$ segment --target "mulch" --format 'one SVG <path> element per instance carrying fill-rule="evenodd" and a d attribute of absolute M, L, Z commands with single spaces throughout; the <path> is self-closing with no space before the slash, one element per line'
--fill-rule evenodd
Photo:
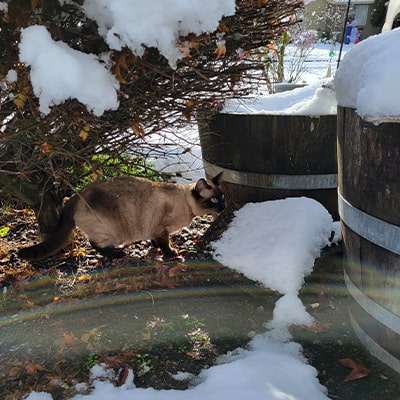
<path fill-rule="evenodd" d="M 16 209 L 8 208 L 3 210 L 0 216 L 0 287 L 10 285 L 16 282 L 25 280 L 44 273 L 48 274 L 55 270 L 68 271 L 80 274 L 87 274 L 96 269 L 117 267 L 121 265 L 136 267 L 154 265 L 159 265 L 162 255 L 159 249 L 154 249 L 149 241 L 143 241 L 125 248 L 126 256 L 121 259 L 111 259 L 100 255 L 91 246 L 84 234 L 77 229 L 73 241 L 69 247 L 53 257 L 43 260 L 31 262 L 19 259 L 17 255 L 18 249 L 40 242 L 36 219 L 33 211 L 29 209 Z M 211 217 L 196 217 L 189 226 L 171 237 L 172 246 L 178 249 L 181 256 L 199 260 L 210 258 L 207 248 L 209 242 L 212 238 L 210 234 L 207 245 L 203 237 L 212 222 Z"/>

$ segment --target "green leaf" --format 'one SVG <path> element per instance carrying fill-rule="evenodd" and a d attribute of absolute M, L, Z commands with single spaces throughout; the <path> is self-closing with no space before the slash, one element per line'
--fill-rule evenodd
<path fill-rule="evenodd" d="M 7 226 L 3 226 L 5 227 L 0 228 L 0 237 L 3 237 L 7 235 L 10 230 L 11 229 Z"/>

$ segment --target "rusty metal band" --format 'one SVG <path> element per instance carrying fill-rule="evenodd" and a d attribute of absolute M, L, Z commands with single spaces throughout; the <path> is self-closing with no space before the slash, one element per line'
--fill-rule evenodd
<path fill-rule="evenodd" d="M 337 178 L 337 174 L 320 174 L 298 175 L 282 175 L 272 174 L 274 175 L 240 171 L 221 167 L 210 163 L 203 159 L 204 168 L 208 176 L 214 176 L 223 171 L 223 181 L 230 183 L 246 186 L 258 188 L 285 189 L 290 190 L 307 190 L 330 189 L 336 189 L 338 180 Z"/>
<path fill-rule="evenodd" d="M 353 231 L 365 239 L 379 246 L 396 254 L 400 255 L 400 227 L 372 216 L 356 208 L 341 195 L 340 191 L 338 191 L 338 207 L 341 220 Z"/>

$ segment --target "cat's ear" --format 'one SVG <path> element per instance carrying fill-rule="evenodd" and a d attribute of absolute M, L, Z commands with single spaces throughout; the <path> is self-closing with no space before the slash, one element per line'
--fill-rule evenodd
<path fill-rule="evenodd" d="M 204 197 L 206 196 L 206 191 L 210 190 L 211 188 L 204 178 L 198 180 L 195 187 L 195 191 L 197 192 L 199 196 Z"/>
<path fill-rule="evenodd" d="M 219 186 L 221 181 L 221 176 L 222 178 L 223 171 L 222 171 L 214 177 L 212 178 L 212 182 L 214 185 Z"/>

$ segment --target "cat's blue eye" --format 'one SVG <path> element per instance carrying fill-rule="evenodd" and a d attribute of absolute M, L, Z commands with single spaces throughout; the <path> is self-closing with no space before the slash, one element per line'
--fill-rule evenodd
<path fill-rule="evenodd" d="M 214 203 L 218 203 L 218 199 L 215 197 L 211 197 L 211 202 Z"/>

